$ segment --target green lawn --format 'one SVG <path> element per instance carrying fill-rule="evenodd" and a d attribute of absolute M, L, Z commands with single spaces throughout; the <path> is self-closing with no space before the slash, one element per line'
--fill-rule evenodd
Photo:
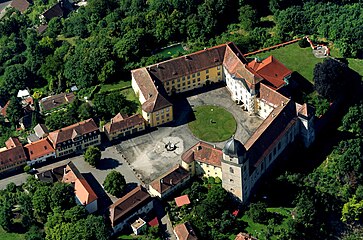
<path fill-rule="evenodd" d="M 363 60 L 361 59 L 357 59 L 349 58 L 347 59 L 349 63 L 349 67 L 360 74 L 362 77 L 363 75 Z"/>
<path fill-rule="evenodd" d="M 159 52 L 156 54 L 160 54 L 164 56 L 163 57 L 167 58 L 168 57 L 172 57 L 178 53 L 178 52 L 183 53 L 187 52 L 183 49 L 182 44 L 178 44 L 173 46 L 167 47 L 163 49 Z"/>
<path fill-rule="evenodd" d="M 99 93 L 108 92 L 119 90 L 129 87 L 131 87 L 131 81 L 118 81 L 120 82 L 109 84 L 103 84 L 100 89 Z"/>
<path fill-rule="evenodd" d="M 76 39 L 77 41 L 78 37 L 73 37 L 67 38 L 62 35 L 59 35 L 57 38 L 57 40 L 62 41 L 66 41 L 73 46 L 77 45 L 76 44 Z"/>
<path fill-rule="evenodd" d="M 13 233 L 9 233 L 5 232 L 0 226 L 0 239 L 3 240 L 21 240 L 25 239 L 24 234 Z"/>
<path fill-rule="evenodd" d="M 200 106 L 194 108 L 195 120 L 189 123 L 189 127 L 193 134 L 198 138 L 205 141 L 212 142 L 219 142 L 224 141 L 228 139 L 235 133 L 236 129 L 236 122 L 232 114 L 223 108 L 215 106 Z"/>
<path fill-rule="evenodd" d="M 304 77 L 311 82 L 313 82 L 313 71 L 315 64 L 323 61 L 323 59 L 318 59 L 313 56 L 311 48 L 300 48 L 297 43 L 293 43 L 295 44 L 288 45 L 284 47 L 265 52 L 255 55 L 251 56 L 251 58 L 258 57 L 262 59 L 272 55 L 275 57 L 288 68 L 293 71 L 297 71 L 299 73 Z"/>
<path fill-rule="evenodd" d="M 136 114 L 137 113 L 142 114 L 141 105 L 139 101 L 132 88 L 131 87 L 126 89 L 121 90 L 121 94 L 123 94 L 126 98 L 127 100 L 132 101 L 136 103 L 137 103 L 138 106 Z"/>

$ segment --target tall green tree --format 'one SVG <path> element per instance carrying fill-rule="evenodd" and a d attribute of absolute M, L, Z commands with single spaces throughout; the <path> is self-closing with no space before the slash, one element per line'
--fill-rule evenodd
<path fill-rule="evenodd" d="M 9 105 L 6 111 L 7 117 L 10 123 L 15 127 L 18 125 L 19 120 L 23 115 L 23 111 L 20 100 L 16 97 L 14 96 L 12 97 L 11 97 Z"/>
<path fill-rule="evenodd" d="M 107 175 L 105 180 L 103 184 L 105 190 L 112 195 L 116 196 L 117 197 L 121 197 L 124 192 L 126 186 L 126 182 L 124 177 L 121 173 L 114 170 Z"/>
<path fill-rule="evenodd" d="M 96 167 L 97 167 L 100 162 L 101 158 L 101 152 L 98 147 L 93 146 L 89 146 L 91 147 L 88 147 L 84 155 L 84 157 L 85 161 L 89 163 L 91 166 Z"/>

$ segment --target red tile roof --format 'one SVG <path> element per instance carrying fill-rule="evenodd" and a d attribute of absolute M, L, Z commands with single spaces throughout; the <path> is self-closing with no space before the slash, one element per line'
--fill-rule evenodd
<path fill-rule="evenodd" d="M 144 124 L 145 120 L 143 118 L 140 114 L 136 114 L 129 117 L 123 118 L 121 120 L 121 114 L 120 116 L 119 114 L 114 117 L 112 122 L 105 124 L 104 127 L 105 130 L 108 134 L 117 132 L 128 128 L 133 127 Z"/>
<path fill-rule="evenodd" d="M 24 146 L 25 149 L 28 155 L 30 160 L 33 160 L 51 153 L 54 153 L 55 151 L 50 141 L 46 138 L 31 143 Z"/>
<path fill-rule="evenodd" d="M 46 97 L 41 99 L 40 101 L 40 105 L 43 111 L 48 111 L 58 107 L 64 104 L 71 103 L 74 101 L 75 97 L 74 93 L 62 93 L 55 95 Z"/>
<path fill-rule="evenodd" d="M 1 112 L 0 112 L 3 117 L 4 115 L 5 119 L 7 116 L 6 111 L 9 105 L 10 101 L 10 99 L 1 110 Z"/>
<path fill-rule="evenodd" d="M 161 194 L 165 193 L 166 191 L 182 182 L 184 180 L 190 177 L 190 173 L 179 165 L 176 165 L 176 166 L 164 174 L 160 177 L 151 182 L 150 185 L 151 187 Z"/>
<path fill-rule="evenodd" d="M 148 192 L 143 187 L 139 186 L 134 189 L 118 200 L 109 207 L 110 214 L 110 218 L 112 226 L 113 227 L 115 226 L 124 220 L 124 219 L 140 209 L 150 202 L 152 199 Z"/>
<path fill-rule="evenodd" d="M 191 163 L 193 161 L 197 161 L 212 165 L 214 166 L 221 167 L 221 161 L 223 157 L 222 149 L 220 149 L 210 144 L 200 141 L 185 152 L 183 153 L 181 157 L 183 161 L 187 163 Z"/>
<path fill-rule="evenodd" d="M 188 196 L 189 195 L 185 195 L 178 197 L 174 199 L 176 203 L 177 206 L 179 207 L 190 204 L 190 200 Z"/>
<path fill-rule="evenodd" d="M 55 148 L 57 144 L 73 139 L 74 137 L 78 135 L 82 135 L 96 131 L 100 131 L 93 119 L 92 118 L 87 120 L 86 120 L 55 131 L 51 132 L 48 136 L 52 143 L 54 148 Z"/>
<path fill-rule="evenodd" d="M 5 143 L 5 144 L 8 149 L 20 146 L 22 146 L 22 145 L 19 140 L 19 139 L 14 137 L 10 137 Z"/>
<path fill-rule="evenodd" d="M 283 95 L 277 92 L 270 87 L 262 83 L 260 84 L 259 99 L 265 102 L 269 105 L 271 105 L 274 107 L 276 107 L 284 103 L 285 104 L 290 100 Z"/>
<path fill-rule="evenodd" d="M 154 218 L 150 221 L 147 223 L 152 227 L 154 227 L 159 225 L 159 222 L 157 217 Z"/>
<path fill-rule="evenodd" d="M 256 240 L 258 239 L 246 233 L 240 233 L 236 236 L 235 240 Z"/>
<path fill-rule="evenodd" d="M 26 157 L 23 146 L 22 146 L 17 138 L 9 138 L 9 139 L 6 143 L 6 149 L 0 151 L 0 168 L 7 167 L 5 166 L 10 166 L 13 164 L 18 165 L 26 162 Z"/>
<path fill-rule="evenodd" d="M 287 68 L 280 62 L 275 58 L 272 56 L 268 57 L 262 61 L 256 61 L 256 59 L 247 64 L 251 68 L 255 71 L 269 83 L 274 89 L 278 89 L 285 85 L 286 84 L 284 80 L 284 78 L 290 75 L 291 75 L 292 71 Z"/>
<path fill-rule="evenodd" d="M 185 223 L 177 225 L 174 227 L 174 231 L 177 236 L 178 239 L 181 240 L 196 240 L 198 239 L 192 227 L 189 222 L 185 222 Z"/>
<path fill-rule="evenodd" d="M 12 7 L 18 10 L 23 13 L 24 12 L 27 10 L 30 4 L 28 1 L 24 0 L 13 0 L 11 4 Z"/>

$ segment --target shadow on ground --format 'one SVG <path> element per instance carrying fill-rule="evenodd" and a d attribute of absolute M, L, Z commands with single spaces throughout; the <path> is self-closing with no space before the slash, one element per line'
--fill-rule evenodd
<path fill-rule="evenodd" d="M 111 158 L 104 158 L 100 160 L 100 163 L 98 167 L 96 168 L 100 170 L 105 170 L 114 169 L 118 167 L 120 165 L 122 165 L 122 163 L 118 163 L 120 162 L 116 160 Z"/>

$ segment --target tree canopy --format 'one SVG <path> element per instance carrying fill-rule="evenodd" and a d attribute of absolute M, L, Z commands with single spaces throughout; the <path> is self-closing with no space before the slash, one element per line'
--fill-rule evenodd
<path fill-rule="evenodd" d="M 84 157 L 85 161 L 89 163 L 91 166 L 96 167 L 100 164 L 101 156 L 101 152 L 98 147 L 93 146 L 89 146 L 91 147 L 88 147 L 84 155 Z"/>
<path fill-rule="evenodd" d="M 125 178 L 124 177 L 121 173 L 114 170 L 107 175 L 105 180 L 103 184 L 105 190 L 112 195 L 116 196 L 117 197 L 121 197 L 125 190 L 126 184 Z"/>

